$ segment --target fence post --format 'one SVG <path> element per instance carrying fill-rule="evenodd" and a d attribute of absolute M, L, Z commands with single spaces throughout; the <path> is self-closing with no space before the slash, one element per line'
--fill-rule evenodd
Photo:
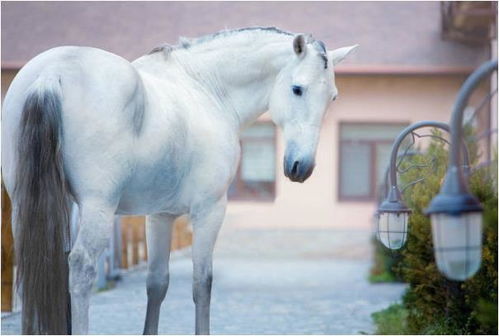
<path fill-rule="evenodd" d="M 121 257 L 122 242 L 121 239 L 121 216 L 115 216 L 113 227 L 113 243 L 111 246 L 112 249 L 110 254 L 109 269 L 109 277 L 115 280 L 120 277 L 120 270 L 119 272 Z"/>
<path fill-rule="evenodd" d="M 146 230 L 146 217 L 144 217 L 144 221 L 142 226 L 141 224 L 141 237 L 143 242 L 144 254 L 143 256 L 145 261 L 147 262 L 148 258 L 147 247 Z"/>
<path fill-rule="evenodd" d="M 125 217 L 121 217 L 121 238 L 122 236 L 121 243 L 121 267 L 126 270 L 129 266 L 128 261 L 128 228 L 129 226 L 127 221 Z"/>
<path fill-rule="evenodd" d="M 11 203 L 2 181 L 1 188 L 2 197 L 1 206 L 2 215 L 1 234 L 1 280 L 1 312 L 8 312 L 12 311 L 13 303 L 13 289 L 14 269 L 13 246 L 13 240 L 11 224 Z"/>
<path fill-rule="evenodd" d="M 132 228 L 132 263 L 133 265 L 137 265 L 140 261 L 139 248 L 140 239 L 139 234 L 140 226 L 140 222 L 136 220 L 135 221 L 135 217 L 131 224 Z"/>

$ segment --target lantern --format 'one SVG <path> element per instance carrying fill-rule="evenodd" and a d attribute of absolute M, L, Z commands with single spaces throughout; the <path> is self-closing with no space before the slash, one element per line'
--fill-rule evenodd
<path fill-rule="evenodd" d="M 463 281 L 471 277 L 478 271 L 481 261 L 482 233 L 482 208 L 478 200 L 467 191 L 460 170 L 456 167 L 451 167 L 447 173 L 441 192 L 434 198 L 425 212 L 429 215 L 432 223 L 432 231 L 435 256 L 438 268 L 446 277 L 452 280 Z"/>
<path fill-rule="evenodd" d="M 399 189 L 395 186 L 393 186 L 387 198 L 381 204 L 378 210 L 377 235 L 379 241 L 381 241 L 383 245 L 391 249 L 400 249 L 405 243 L 407 239 L 408 225 L 408 220 L 410 211 L 401 199 Z"/>

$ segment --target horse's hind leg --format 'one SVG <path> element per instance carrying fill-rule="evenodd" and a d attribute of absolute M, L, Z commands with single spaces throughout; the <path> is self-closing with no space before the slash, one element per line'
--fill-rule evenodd
<path fill-rule="evenodd" d="M 72 329 L 72 334 L 88 334 L 88 313 L 90 292 L 96 276 L 96 263 L 98 258 L 108 244 L 111 233 L 115 210 L 113 207 L 106 206 L 104 202 L 90 201 L 92 202 L 81 202 L 80 207 L 80 225 L 78 235 L 74 246 L 69 256 L 71 305 Z"/>
<path fill-rule="evenodd" d="M 156 214 L 147 216 L 146 223 L 146 234 L 148 254 L 147 294 L 148 298 L 147 309 L 144 330 L 144 334 L 158 334 L 158 327 L 160 311 L 160 307 L 167 293 L 169 282 L 169 258 L 170 252 L 172 227 L 175 217 L 167 214 Z"/>

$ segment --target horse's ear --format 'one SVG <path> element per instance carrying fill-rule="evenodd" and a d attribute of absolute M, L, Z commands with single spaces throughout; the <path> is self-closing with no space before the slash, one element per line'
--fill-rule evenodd
<path fill-rule="evenodd" d="M 331 51 L 328 51 L 328 59 L 330 59 L 333 64 L 334 65 L 335 65 L 342 61 L 348 54 L 359 46 L 358 44 L 352 46 L 339 48 Z"/>
<path fill-rule="evenodd" d="M 306 52 L 306 43 L 304 35 L 300 34 L 299 34 L 294 38 L 293 45 L 294 51 L 299 58 L 303 58 L 305 56 Z"/>

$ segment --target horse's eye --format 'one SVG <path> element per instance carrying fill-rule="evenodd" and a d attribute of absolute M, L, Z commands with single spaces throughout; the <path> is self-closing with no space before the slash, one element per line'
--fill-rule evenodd
<path fill-rule="evenodd" d="M 299 86 L 293 85 L 292 88 L 293 93 L 297 96 L 301 96 L 303 92 L 302 93 L 302 88 Z"/>

